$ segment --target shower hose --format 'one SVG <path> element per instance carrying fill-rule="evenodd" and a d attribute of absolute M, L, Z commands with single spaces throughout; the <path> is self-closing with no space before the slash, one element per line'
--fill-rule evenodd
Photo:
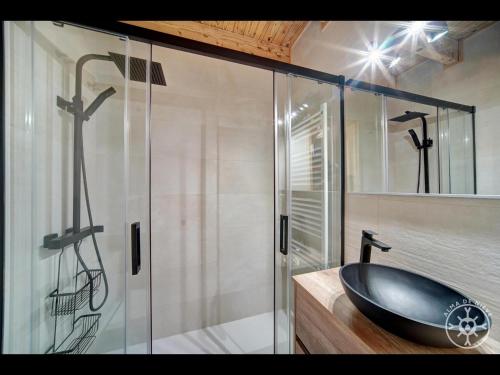
<path fill-rule="evenodd" d="M 86 206 L 88 215 L 90 230 L 95 251 L 96 256 L 101 270 L 105 288 L 105 294 L 103 300 L 98 306 L 94 306 L 94 280 L 90 271 L 83 259 L 80 253 L 80 246 L 83 241 L 74 244 L 75 253 L 87 276 L 89 281 L 90 290 L 89 299 L 89 306 L 91 311 L 97 311 L 102 307 L 108 298 L 109 288 L 108 281 L 99 250 L 95 234 L 91 209 L 90 204 L 87 180 L 85 164 L 83 141 L 82 138 L 81 149 L 81 155 L 82 153 L 81 162 Z"/>

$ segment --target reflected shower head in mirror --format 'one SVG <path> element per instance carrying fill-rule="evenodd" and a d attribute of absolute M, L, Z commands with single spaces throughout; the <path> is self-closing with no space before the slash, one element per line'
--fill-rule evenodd
<path fill-rule="evenodd" d="M 146 82 L 146 72 L 147 60 L 135 57 L 129 57 L 129 79 L 134 80 L 132 81 Z M 166 82 L 161 63 L 156 62 L 152 61 L 151 64 L 151 83 L 158 85 L 166 86 Z M 115 64 L 120 71 L 125 78 L 125 55 L 111 52 L 108 52 L 111 59 Z"/>
<path fill-rule="evenodd" d="M 419 152 L 418 155 L 418 163 L 417 186 L 417 193 L 419 193 L 420 185 L 421 156 L 423 149 L 424 157 L 424 171 L 425 193 L 430 193 L 429 182 L 429 176 L 428 153 L 428 148 L 432 147 L 432 139 L 427 137 L 427 122 L 425 118 L 428 114 L 426 113 L 409 111 L 405 111 L 405 114 L 400 116 L 395 117 L 389 120 L 390 121 L 402 123 L 415 119 L 420 118 L 422 122 L 422 131 L 423 135 L 421 144 L 417 135 L 413 129 L 409 129 L 408 131 L 413 141 Z"/>

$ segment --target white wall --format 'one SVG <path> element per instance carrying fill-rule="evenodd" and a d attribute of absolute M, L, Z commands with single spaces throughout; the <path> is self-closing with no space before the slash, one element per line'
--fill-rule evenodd
<path fill-rule="evenodd" d="M 152 232 L 153 338 L 159 338 L 234 320 L 273 310 L 273 193 L 274 189 L 273 154 L 273 78 L 271 72 L 202 56 L 154 46 L 153 60 L 162 62 L 168 87 L 153 87 L 151 136 L 152 166 L 151 192 L 152 196 Z"/>

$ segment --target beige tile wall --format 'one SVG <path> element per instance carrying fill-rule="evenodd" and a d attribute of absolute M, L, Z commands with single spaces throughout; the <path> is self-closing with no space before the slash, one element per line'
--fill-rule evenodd
<path fill-rule="evenodd" d="M 500 199 L 478 198 L 437 197 L 353 194 L 347 194 L 346 205 L 346 242 L 345 255 L 346 263 L 359 261 L 361 229 L 371 229 L 379 233 L 377 238 L 393 247 L 389 253 L 383 253 L 374 249 L 371 254 L 373 262 L 404 268 L 423 274 L 441 281 L 484 303 L 492 314 L 492 337 L 499 341 L 500 334 L 500 290 Z"/>
<path fill-rule="evenodd" d="M 152 258 L 153 338 L 164 337 L 273 310 L 273 193 L 274 189 L 273 154 L 273 110 L 272 73 L 245 66 L 153 46 L 153 60 L 162 62 L 168 87 L 153 87 L 151 140 Z"/>

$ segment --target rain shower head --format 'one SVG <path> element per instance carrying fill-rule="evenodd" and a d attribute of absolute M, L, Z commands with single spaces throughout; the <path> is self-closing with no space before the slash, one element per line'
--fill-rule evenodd
<path fill-rule="evenodd" d="M 415 112 L 409 111 L 405 111 L 405 114 L 400 116 L 395 117 L 389 120 L 390 121 L 401 122 L 405 122 L 418 118 L 422 118 L 428 115 L 427 113 Z"/>
<path fill-rule="evenodd" d="M 146 82 L 146 72 L 147 60 L 135 57 L 129 57 L 129 78 L 134 81 Z M 161 64 L 153 61 L 151 64 L 151 83 L 158 85 L 166 86 L 166 82 L 164 74 L 162 68 Z M 120 71 L 125 78 L 125 55 L 109 52 L 110 57 Z"/>

